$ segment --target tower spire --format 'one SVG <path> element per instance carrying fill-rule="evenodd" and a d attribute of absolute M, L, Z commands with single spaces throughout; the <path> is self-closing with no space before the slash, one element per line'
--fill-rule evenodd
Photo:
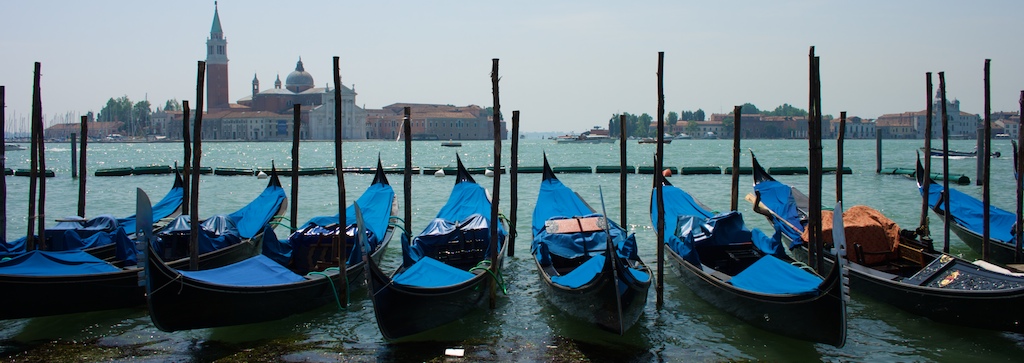
<path fill-rule="evenodd" d="M 206 60 L 207 70 L 207 75 L 206 79 L 207 85 L 207 109 L 220 109 L 229 107 L 228 84 L 228 69 L 227 42 L 224 36 L 219 14 L 219 9 L 215 0 L 215 11 L 211 28 L 210 35 L 206 42 L 207 48 L 207 55 Z"/>

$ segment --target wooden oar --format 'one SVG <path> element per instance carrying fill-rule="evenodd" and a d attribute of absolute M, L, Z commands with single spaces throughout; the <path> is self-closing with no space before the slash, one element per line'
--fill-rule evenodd
<path fill-rule="evenodd" d="M 613 276 L 615 289 L 615 299 L 617 310 L 617 320 L 619 325 L 618 334 L 624 334 L 624 331 L 622 315 L 621 291 L 619 289 L 619 279 L 616 264 L 617 255 L 612 237 L 610 233 L 610 224 L 608 219 L 603 196 L 603 191 L 599 185 L 599 193 L 602 209 L 602 216 L 604 220 L 604 227 L 607 238 L 606 250 L 606 258 L 611 264 L 611 268 Z"/>
<path fill-rule="evenodd" d="M 745 196 L 744 199 L 754 205 L 753 210 L 758 213 L 764 215 L 777 219 L 781 221 L 786 225 L 796 231 L 802 231 L 802 229 L 795 226 L 762 203 L 760 201 L 758 197 L 755 194 L 751 193 Z"/>

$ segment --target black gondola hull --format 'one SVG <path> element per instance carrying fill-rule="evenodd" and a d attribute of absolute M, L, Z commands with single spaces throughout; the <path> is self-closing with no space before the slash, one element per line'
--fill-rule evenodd
<path fill-rule="evenodd" d="M 394 284 L 391 278 L 381 270 L 378 264 L 371 261 L 367 266 L 368 291 L 372 300 L 379 329 L 385 338 L 391 340 L 400 339 L 440 327 L 460 319 L 479 307 L 484 302 L 488 300 L 490 284 L 493 278 L 488 272 L 482 271 L 473 278 L 457 285 L 434 288 L 418 288 Z M 500 275 L 507 247 L 507 236 L 502 240 L 498 255 L 497 267 Z"/>
<path fill-rule="evenodd" d="M 607 331 L 617 334 L 623 334 L 637 322 L 645 307 L 650 285 L 650 281 L 641 282 L 627 277 L 627 281 L 622 286 L 626 288 L 620 294 L 616 287 L 614 275 L 609 268 L 613 264 L 606 264 L 606 267 L 595 280 L 579 288 L 569 288 L 553 283 L 550 276 L 546 272 L 544 267 L 534 258 L 544 293 L 551 303 L 562 312 L 572 317 L 597 326 Z M 621 271 L 626 267 L 620 266 L 620 275 L 629 271 Z M 650 276 L 650 271 L 646 267 L 644 272 Z"/>
<path fill-rule="evenodd" d="M 1024 303 L 1024 286 L 1007 289 L 987 289 L 975 290 L 947 289 L 914 285 L 894 280 L 895 276 L 878 272 L 870 268 L 851 263 L 849 268 L 851 284 L 851 288 L 876 300 L 886 303 L 913 314 L 923 316 L 935 321 L 950 324 L 977 328 L 1024 333 L 1024 312 L 1020 308 Z M 967 271 L 976 269 L 971 263 L 957 258 L 949 268 Z M 1024 281 L 1019 278 L 1003 277 L 1000 283 L 1020 286 Z M 800 248 L 793 254 L 799 258 L 806 259 L 806 249 Z M 833 256 L 825 254 L 825 264 L 831 266 L 834 260 Z M 997 273 L 985 274 L 987 278 L 999 278 Z"/>
<path fill-rule="evenodd" d="M 828 344 L 841 347 L 845 344 L 846 330 L 845 302 L 843 301 L 841 278 L 839 269 L 833 269 L 825 278 L 824 291 L 817 296 L 760 294 L 735 288 L 705 273 L 670 249 L 665 250 L 674 262 L 674 269 L 684 284 L 702 299 L 747 323 L 764 330 L 797 339 Z"/>

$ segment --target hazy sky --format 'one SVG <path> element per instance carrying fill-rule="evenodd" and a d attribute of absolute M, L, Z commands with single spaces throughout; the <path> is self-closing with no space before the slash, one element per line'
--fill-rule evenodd
<path fill-rule="evenodd" d="M 319 87 L 332 81 L 332 56 L 341 56 L 342 83 L 357 90 L 357 103 L 373 109 L 397 102 L 492 106 L 490 59 L 500 58 L 501 106 L 508 119 L 512 110 L 520 110 L 522 131 L 580 131 L 605 123 L 616 112 L 656 114 L 657 51 L 664 51 L 666 112 L 703 109 L 708 113 L 731 112 L 732 106 L 748 102 L 767 110 L 786 102 L 807 109 L 807 53 L 812 44 L 821 58 L 823 113 L 874 118 L 882 114 L 925 109 L 925 72 L 946 71 L 948 97 L 960 99 L 963 111 L 983 113 L 983 63 L 992 58 L 992 110 L 1019 110 L 1019 94 L 1024 87 L 1024 51 L 1020 19 L 1024 11 L 1023 1 L 891 1 L 475 1 L 281 1 L 220 0 L 219 11 L 228 46 L 231 101 L 249 95 L 254 73 L 260 78 L 262 90 L 271 87 L 276 76 L 286 77 L 300 56 Z M 71 112 L 99 111 L 109 98 L 123 95 L 162 106 L 167 99 L 195 100 L 196 61 L 203 60 L 214 11 L 214 1 L 4 1 L 0 3 L 0 85 L 6 86 L 7 117 L 30 113 L 33 62 L 42 62 L 42 96 L 44 113 L 51 117 Z"/>

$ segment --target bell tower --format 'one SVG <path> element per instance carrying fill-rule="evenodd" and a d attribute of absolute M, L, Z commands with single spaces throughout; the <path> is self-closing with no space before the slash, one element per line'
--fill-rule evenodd
<path fill-rule="evenodd" d="M 206 67 L 207 101 L 207 111 L 218 109 L 225 109 L 229 107 L 228 92 L 228 71 L 227 42 L 224 36 L 220 21 L 216 0 L 215 2 L 215 11 L 212 25 L 209 37 L 206 42 L 207 48 Z"/>

